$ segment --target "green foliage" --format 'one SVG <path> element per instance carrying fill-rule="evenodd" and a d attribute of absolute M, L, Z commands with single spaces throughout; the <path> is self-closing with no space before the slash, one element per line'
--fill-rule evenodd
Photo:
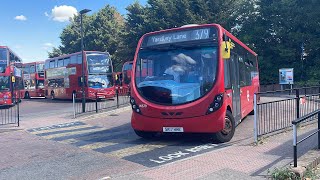
<path fill-rule="evenodd" d="M 48 57 L 51 58 L 57 57 L 62 55 L 62 53 L 61 49 L 53 47 L 52 52 L 48 52 Z"/>
<path fill-rule="evenodd" d="M 279 180 L 299 180 L 300 178 L 293 172 L 288 168 L 275 168 L 272 172 L 268 171 L 268 174 L 270 174 L 272 179 Z"/>
<path fill-rule="evenodd" d="M 126 8 L 128 12 L 123 18 L 114 7 L 107 5 L 93 15 L 83 15 L 84 38 L 85 50 L 91 50 L 108 51 L 112 56 L 115 68 L 120 69 L 123 63 L 133 59 L 138 42 L 142 35 L 148 32 L 177 27 L 188 24 L 195 24 L 216 23 L 221 25 L 232 33 L 251 48 L 258 54 L 259 60 L 260 78 L 261 84 L 278 83 L 278 74 L 280 68 L 294 68 L 294 75 L 295 82 L 317 82 L 320 78 L 320 48 L 320 27 L 320 0 L 217 0 L 213 1 L 203 0 L 148 0 L 147 5 L 142 7 L 137 0 Z M 69 25 L 65 27 L 60 36 L 62 46 L 60 47 L 61 53 L 55 49 L 47 55 L 74 53 L 81 50 L 80 31 L 80 17 L 76 16 L 71 21 Z M 306 55 L 303 61 L 301 55 L 301 44 L 304 43 L 305 51 Z"/>

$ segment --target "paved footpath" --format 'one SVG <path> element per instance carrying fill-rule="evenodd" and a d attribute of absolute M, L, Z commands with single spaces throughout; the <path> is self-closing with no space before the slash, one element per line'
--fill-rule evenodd
<path fill-rule="evenodd" d="M 78 148 L 67 143 L 63 143 L 40 137 L 35 135 L 30 132 L 31 128 L 35 130 L 39 127 L 50 126 L 65 123 L 79 121 L 94 126 L 114 128 L 120 127 L 124 127 L 131 131 L 129 124 L 130 121 L 131 109 L 121 111 L 107 114 L 100 114 L 89 116 L 85 116 L 75 119 L 68 115 L 63 114 L 52 117 L 44 117 L 26 121 L 22 120 L 20 128 L 7 126 L 0 127 L 0 150 L 1 154 L 0 161 L 0 179 L 114 179 L 225 179 L 264 179 L 268 175 L 268 171 L 276 167 L 282 167 L 292 163 L 292 132 L 290 131 L 283 133 L 261 140 L 260 145 L 253 145 L 253 117 L 249 116 L 237 127 L 235 136 L 231 142 L 226 144 L 227 146 L 166 164 L 154 167 L 147 167 L 127 160 L 90 150 Z M 305 141 L 299 148 L 299 156 L 308 150 L 315 147 L 316 138 Z M 299 134 L 304 136 L 317 126 L 315 124 L 305 128 L 299 129 Z"/>

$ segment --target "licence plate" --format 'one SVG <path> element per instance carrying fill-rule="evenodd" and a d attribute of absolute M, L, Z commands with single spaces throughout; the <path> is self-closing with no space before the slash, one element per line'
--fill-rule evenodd
<path fill-rule="evenodd" d="M 163 127 L 163 132 L 184 132 L 183 127 Z"/>

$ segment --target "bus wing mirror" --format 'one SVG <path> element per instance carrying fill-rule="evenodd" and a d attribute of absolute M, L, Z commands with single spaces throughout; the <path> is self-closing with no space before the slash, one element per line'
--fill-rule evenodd
<path fill-rule="evenodd" d="M 222 58 L 225 59 L 230 59 L 231 51 L 231 42 L 229 41 L 222 41 L 221 48 L 220 46 L 221 54 Z"/>

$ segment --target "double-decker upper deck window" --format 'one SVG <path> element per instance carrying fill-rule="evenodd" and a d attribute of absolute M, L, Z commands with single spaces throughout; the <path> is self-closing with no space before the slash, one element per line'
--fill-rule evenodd
<path fill-rule="evenodd" d="M 44 70 L 44 63 L 37 63 L 36 67 L 36 71 L 39 72 L 43 72 Z"/>
<path fill-rule="evenodd" d="M 35 73 L 35 69 L 36 71 L 35 66 L 36 65 L 31 65 L 30 68 L 30 73 Z"/>
<path fill-rule="evenodd" d="M 107 54 L 97 53 L 87 53 L 87 61 L 88 65 L 89 73 L 111 73 L 112 71 L 111 61 L 108 55 Z"/>
<path fill-rule="evenodd" d="M 55 60 L 51 60 L 49 64 L 49 68 L 55 68 Z"/>
<path fill-rule="evenodd" d="M 5 48 L 0 48 L 0 60 L 7 60 L 7 49 Z"/>
<path fill-rule="evenodd" d="M 59 59 L 58 62 L 58 67 L 63 67 L 64 65 L 64 61 L 63 63 L 64 59 Z"/>

